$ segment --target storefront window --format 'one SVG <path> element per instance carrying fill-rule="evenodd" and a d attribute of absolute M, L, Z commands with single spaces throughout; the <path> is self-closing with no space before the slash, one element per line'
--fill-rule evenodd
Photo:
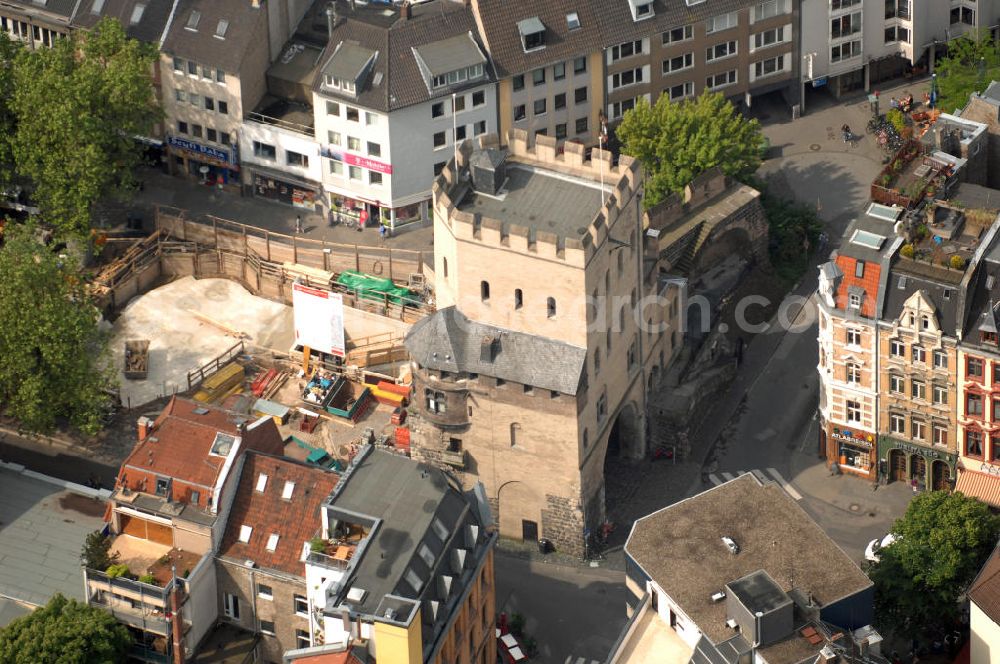
<path fill-rule="evenodd" d="M 397 227 L 403 224 L 409 223 L 421 220 L 421 203 L 416 203 L 405 207 L 397 208 L 395 211 L 395 224 Z"/>
<path fill-rule="evenodd" d="M 840 445 L 839 460 L 839 464 L 863 472 L 868 472 L 870 467 L 871 459 L 871 451 L 870 446 L 866 446 L 859 444 L 841 441 Z"/>

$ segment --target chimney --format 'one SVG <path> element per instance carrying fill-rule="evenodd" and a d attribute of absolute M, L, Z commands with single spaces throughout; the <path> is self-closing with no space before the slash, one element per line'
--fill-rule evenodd
<path fill-rule="evenodd" d="M 411 10 L 410 5 L 408 1 L 407 1 L 402 4 L 400 13 L 401 17 L 405 20 L 409 20 L 411 16 Z"/>
<path fill-rule="evenodd" d="M 181 603 L 180 586 L 175 576 L 173 589 L 171 593 L 170 603 L 171 609 L 171 629 L 173 641 L 173 664 L 184 664 L 185 660 L 184 652 L 183 633 L 183 621 L 180 612 Z"/>
<path fill-rule="evenodd" d="M 139 418 L 137 422 L 138 428 L 138 441 L 141 442 L 147 438 L 152 429 L 152 421 L 144 416 Z"/>
<path fill-rule="evenodd" d="M 335 2 L 328 2 L 325 12 L 327 19 L 328 37 L 332 36 L 333 31 L 337 21 L 336 6 Z"/>

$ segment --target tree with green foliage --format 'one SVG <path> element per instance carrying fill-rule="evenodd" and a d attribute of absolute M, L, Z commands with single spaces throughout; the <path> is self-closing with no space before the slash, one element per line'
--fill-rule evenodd
<path fill-rule="evenodd" d="M 14 133 L 16 121 L 11 103 L 14 91 L 14 69 L 13 64 L 21 47 L 19 43 L 11 40 L 6 32 L 0 31 L 0 189 L 4 188 L 13 183 L 15 169 L 10 138 Z"/>
<path fill-rule="evenodd" d="M 984 29 L 979 34 L 965 35 L 950 42 L 948 46 L 948 55 L 936 63 L 938 95 L 937 107 L 946 112 L 951 112 L 966 105 L 972 92 L 983 91 L 991 80 L 1000 79 L 1000 47 L 992 38 L 988 30 Z"/>
<path fill-rule="evenodd" d="M 639 159 L 646 172 L 644 203 L 648 209 L 675 192 L 679 192 L 700 173 L 717 166 L 728 175 L 743 180 L 753 175 L 760 163 L 765 143 L 758 121 L 745 119 L 722 94 L 706 92 L 695 98 L 672 103 L 667 95 L 661 95 L 653 106 L 640 97 L 634 109 L 627 111 L 615 132 L 624 153 Z"/>
<path fill-rule="evenodd" d="M 875 585 L 875 611 L 877 624 L 899 636 L 913 639 L 923 634 L 935 634 L 952 626 L 959 614 L 959 597 L 964 593 L 995 546 L 1000 535 L 1000 516 L 994 515 L 985 504 L 956 492 L 931 491 L 923 493 L 912 500 L 904 516 L 896 521 L 891 531 L 896 537 L 895 542 L 880 551 L 880 561 L 871 566 L 869 574 Z"/>
<path fill-rule="evenodd" d="M 118 623 L 111 614 L 57 594 L 45 606 L 15 620 L 0 630 L 0 662 L 12 664 L 116 664 L 124 661 L 132 639 L 127 629 Z"/>
<path fill-rule="evenodd" d="M 84 433 L 94 433 L 99 430 L 109 402 L 108 390 L 114 383 L 114 377 L 107 359 L 107 339 L 99 327 L 100 315 L 79 278 L 77 266 L 55 254 L 36 240 L 33 227 L 10 229 L 0 250 L 0 402 L 0 408 L 19 420 L 25 430 L 48 431 L 63 417 Z"/>
<path fill-rule="evenodd" d="M 792 201 L 786 200 L 765 192 L 761 199 L 769 229 L 769 253 L 771 262 L 782 281 L 789 286 L 795 283 L 812 265 L 810 258 L 812 251 L 817 245 L 822 229 L 822 225 L 813 207 Z"/>
<path fill-rule="evenodd" d="M 111 553 L 112 539 L 104 535 L 99 529 L 88 534 L 81 552 L 81 561 L 87 568 L 102 571 L 119 562 L 119 556 L 118 552 Z"/>
<path fill-rule="evenodd" d="M 118 20 L 104 19 L 89 32 L 75 32 L 71 38 L 57 40 L 51 48 L 32 50 L 20 49 L 13 61 L 13 95 L 9 102 L 17 124 L 10 139 L 17 175 L 31 179 L 44 220 L 63 232 L 84 234 L 90 230 L 92 205 L 105 197 L 123 194 L 135 188 L 134 173 L 142 158 L 142 150 L 133 137 L 147 134 L 160 116 L 152 84 L 152 68 L 157 56 L 156 46 L 128 38 Z"/>

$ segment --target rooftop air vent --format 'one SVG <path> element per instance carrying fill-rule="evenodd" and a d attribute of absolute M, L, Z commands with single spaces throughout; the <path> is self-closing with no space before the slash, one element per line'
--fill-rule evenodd
<path fill-rule="evenodd" d="M 737 624 L 735 620 L 733 619 L 728 619 L 726 622 L 727 627 L 731 629 L 737 629 Z"/>
<path fill-rule="evenodd" d="M 711 595 L 711 599 L 713 603 L 717 603 L 725 599 L 726 595 L 724 591 L 720 591 Z"/>
<path fill-rule="evenodd" d="M 367 591 L 358 587 L 352 587 L 347 594 L 347 599 L 354 603 L 360 603 L 366 597 Z"/>
<path fill-rule="evenodd" d="M 739 553 L 740 549 L 739 545 L 731 538 L 727 536 L 722 536 L 721 539 L 726 546 L 729 550 L 731 554 L 735 555 Z"/>

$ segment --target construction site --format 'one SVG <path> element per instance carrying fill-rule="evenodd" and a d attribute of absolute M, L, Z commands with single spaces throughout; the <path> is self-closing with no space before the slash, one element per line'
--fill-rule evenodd
<path fill-rule="evenodd" d="M 286 455 L 325 467 L 342 468 L 363 442 L 408 450 L 409 436 L 405 425 L 410 379 L 403 340 L 412 323 L 434 309 L 425 275 L 425 256 L 420 252 L 319 242 L 272 233 L 215 218 L 188 219 L 181 210 L 157 210 L 155 230 L 148 237 L 110 242 L 91 287 L 110 329 L 110 360 L 118 374 L 120 406 L 131 412 L 175 393 L 252 417 L 271 416 L 286 439 Z"/>

